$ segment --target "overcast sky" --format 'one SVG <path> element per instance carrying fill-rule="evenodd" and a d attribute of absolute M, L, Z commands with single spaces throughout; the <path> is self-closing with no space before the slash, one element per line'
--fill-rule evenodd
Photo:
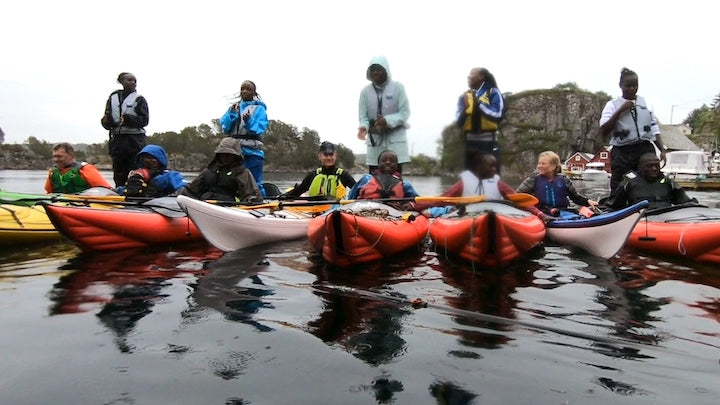
<path fill-rule="evenodd" d="M 392 77 L 405 85 L 411 108 L 409 139 L 412 154 L 436 155 L 436 142 L 443 128 L 454 119 L 457 97 L 466 87 L 466 76 L 473 66 L 487 67 L 495 75 L 501 92 L 551 88 L 559 83 L 574 82 L 583 89 L 619 96 L 619 72 L 625 66 L 639 73 L 641 94 L 654 106 L 661 123 L 679 123 L 694 109 L 711 102 L 720 91 L 720 53 L 714 48 L 717 37 L 717 5 L 699 1 L 492 1 L 310 1 L 294 0 L 270 1 L 109 1 L 38 0 L 0 2 L 0 126 L 6 134 L 5 143 L 23 143 L 30 135 L 49 142 L 98 143 L 108 138 L 99 122 L 109 93 L 120 87 L 115 80 L 120 72 L 133 72 L 138 80 L 138 91 L 147 98 L 151 114 L 147 133 L 177 131 L 221 117 L 243 80 L 253 80 L 268 106 L 269 118 L 318 131 L 321 139 L 340 143 L 362 154 L 366 146 L 357 139 L 357 103 L 371 56 L 383 54 L 389 59 Z"/>

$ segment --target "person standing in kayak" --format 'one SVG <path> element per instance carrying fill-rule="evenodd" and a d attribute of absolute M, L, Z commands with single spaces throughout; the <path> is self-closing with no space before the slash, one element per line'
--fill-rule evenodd
<path fill-rule="evenodd" d="M 651 105 L 644 98 L 637 95 L 639 85 L 637 73 L 624 67 L 621 71 L 619 85 L 622 92 L 622 96 L 607 102 L 602 112 L 599 123 L 601 132 L 603 136 L 611 135 L 610 141 L 611 149 L 611 167 L 610 198 L 612 198 L 624 175 L 638 167 L 639 157 L 646 153 L 655 153 L 655 148 L 659 150 L 660 160 L 665 160 L 665 147 L 662 141 L 659 127 Z"/>
<path fill-rule="evenodd" d="M 263 183 L 263 167 L 265 158 L 264 147 L 262 140 L 263 134 L 267 131 L 269 123 L 267 115 L 267 108 L 265 103 L 257 92 L 255 83 L 247 79 L 240 86 L 240 101 L 230 106 L 224 115 L 219 119 L 223 132 L 234 138 L 238 139 L 242 148 L 242 152 L 245 167 L 251 172 L 263 197 L 267 196 Z"/>
<path fill-rule="evenodd" d="M 97 169 L 94 165 L 83 162 L 76 162 L 74 147 L 68 143 L 61 143 L 54 146 L 52 150 L 52 158 L 55 165 L 49 171 L 44 188 L 47 193 L 79 193 L 89 188 L 96 187 L 113 188 Z"/>
<path fill-rule="evenodd" d="M 372 82 L 364 87 L 359 97 L 359 119 L 358 138 L 366 143 L 367 147 L 366 162 L 369 168 L 369 173 L 373 173 L 377 169 L 376 165 L 380 154 L 386 150 L 392 150 L 398 157 L 398 172 L 402 174 L 402 165 L 410 162 L 406 128 L 410 113 L 408 98 L 402 83 L 392 80 L 388 60 L 383 56 L 375 56 L 371 61 L 366 71 L 366 79 Z"/>
<path fill-rule="evenodd" d="M 136 91 L 137 79 L 132 73 L 123 72 L 118 76 L 117 81 L 122 85 L 124 89 L 114 91 L 109 97 L 106 103 L 105 112 L 101 120 L 102 126 L 109 131 L 109 153 L 112 157 L 113 177 L 116 187 L 124 185 L 128 178 L 129 172 L 137 167 L 135 158 L 137 154 L 146 144 L 145 128 L 149 122 L 149 111 L 146 99 Z"/>
<path fill-rule="evenodd" d="M 491 153 L 495 156 L 497 164 L 497 173 L 500 173 L 500 150 L 498 141 L 499 129 L 499 122 L 504 119 L 506 108 L 505 101 L 497 85 L 494 75 L 485 68 L 473 68 L 467 78 L 469 89 L 459 97 L 455 124 L 461 129 L 464 139 L 465 151 L 464 155 L 465 163 L 465 169 L 472 169 L 474 152 L 478 150 Z"/>

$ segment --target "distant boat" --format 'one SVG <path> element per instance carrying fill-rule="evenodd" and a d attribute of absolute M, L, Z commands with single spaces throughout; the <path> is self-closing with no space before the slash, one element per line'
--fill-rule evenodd
<path fill-rule="evenodd" d="M 605 163 L 601 162 L 591 162 L 586 164 L 585 168 L 582 172 L 581 178 L 585 181 L 604 181 L 608 179 L 611 175 L 605 169 Z"/>
<path fill-rule="evenodd" d="M 666 164 L 661 170 L 667 177 L 674 180 L 683 188 L 698 190 L 720 190 L 720 174 L 713 170 L 711 171 L 715 166 L 714 158 L 710 153 L 703 151 L 674 151 L 666 154 Z"/>

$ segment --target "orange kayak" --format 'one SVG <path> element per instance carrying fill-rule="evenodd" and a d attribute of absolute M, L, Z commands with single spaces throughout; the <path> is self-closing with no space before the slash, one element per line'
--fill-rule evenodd
<path fill-rule="evenodd" d="M 327 262 L 342 267 L 377 261 L 419 246 L 427 233 L 429 225 L 427 218 L 416 213 L 403 212 L 381 203 L 369 201 L 358 201 L 325 213 L 312 219 L 308 227 L 308 239 L 316 251 L 320 253 Z"/>
<path fill-rule="evenodd" d="M 203 240 L 201 233 L 186 215 L 172 217 L 155 212 L 151 206 L 120 206 L 106 207 L 66 206 L 54 204 L 44 204 L 45 210 L 52 223 L 61 234 L 69 239 L 84 251 L 103 251 L 136 248 L 143 248 L 152 246 L 173 244 Z"/>
<path fill-rule="evenodd" d="M 545 236 L 545 226 L 542 220 L 526 211 L 522 210 L 501 202 L 482 202 L 482 203 L 467 205 L 465 214 L 452 213 L 442 217 L 436 218 L 430 226 L 429 233 L 438 253 L 458 256 L 468 261 L 490 267 L 496 267 L 504 265 L 521 257 L 535 247 L 540 246 Z"/>
<path fill-rule="evenodd" d="M 648 211 L 639 221 L 628 238 L 627 247 L 647 252 L 670 256 L 681 257 L 696 261 L 720 263 L 720 210 L 696 205 L 681 205 Z"/>

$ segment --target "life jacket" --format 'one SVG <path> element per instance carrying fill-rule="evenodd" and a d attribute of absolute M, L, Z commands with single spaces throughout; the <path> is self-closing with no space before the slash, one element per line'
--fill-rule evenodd
<path fill-rule="evenodd" d="M 124 126 L 119 126 L 121 117 L 123 114 L 128 115 L 137 116 L 137 113 L 135 109 L 137 105 L 137 100 L 140 96 L 135 90 L 131 93 L 123 100 L 120 99 L 122 91 L 117 91 L 110 95 L 110 108 L 112 120 L 117 127 L 113 129 L 113 133 L 124 134 L 145 134 L 145 130 L 142 128 L 135 128 Z"/>
<path fill-rule="evenodd" d="M 471 196 L 484 195 L 489 199 L 496 199 L 501 200 L 503 197 L 499 190 L 498 183 L 500 179 L 499 175 L 495 175 L 493 178 L 480 180 L 474 173 L 469 170 L 461 172 L 460 176 L 463 186 L 462 196 Z"/>
<path fill-rule="evenodd" d="M 360 189 L 358 198 L 363 199 L 394 198 L 400 198 L 404 197 L 404 191 L 402 179 L 396 174 L 383 174 L 382 173 L 373 175 L 366 185 Z"/>
<path fill-rule="evenodd" d="M 316 170 L 316 174 L 308 190 L 308 194 L 310 197 L 322 195 L 326 195 L 339 198 L 337 194 L 338 187 L 342 187 L 339 177 L 343 172 L 343 168 L 336 168 L 335 172 L 331 174 L 324 174 L 322 166 Z"/>
<path fill-rule="evenodd" d="M 230 136 L 236 138 L 247 137 L 244 139 L 255 139 L 260 140 L 260 136 L 253 134 L 249 134 L 249 133 L 246 127 L 246 124 L 242 117 L 245 113 L 249 112 L 251 116 L 257 108 L 257 104 L 251 104 L 244 106 L 245 108 L 241 111 L 239 111 L 239 118 L 235 122 L 230 132 Z M 255 136 L 245 137 L 249 135 L 253 135 Z"/>
<path fill-rule="evenodd" d="M 239 170 L 247 170 L 241 166 L 236 166 L 232 168 L 227 168 L 217 167 L 213 169 L 210 168 L 202 173 L 204 183 L 208 189 L 199 198 L 203 200 L 209 200 L 234 201 L 236 197 L 238 185 L 236 180 Z"/>
<path fill-rule="evenodd" d="M 672 205 L 671 197 L 672 195 L 672 184 L 663 176 L 657 181 L 651 183 L 647 181 L 641 176 L 634 172 L 629 172 L 626 176 L 628 183 L 624 186 L 627 196 L 627 202 L 636 203 L 646 199 L 650 204 L 648 209 L 653 209 L 667 207 Z"/>
<path fill-rule="evenodd" d="M 539 199 L 538 207 L 542 209 L 559 208 L 567 208 L 568 204 L 568 192 L 565 181 L 565 176 L 561 174 L 557 174 L 555 178 L 552 182 L 546 177 L 538 174 L 535 179 L 535 184 L 533 194 Z"/>
<path fill-rule="evenodd" d="M 364 88 L 365 98 L 366 96 L 367 114 L 368 118 L 373 120 L 379 115 L 387 115 L 399 112 L 398 96 L 396 88 L 396 82 L 389 80 L 388 81 L 380 92 L 372 83 Z"/>
<path fill-rule="evenodd" d="M 614 146 L 621 146 L 639 143 L 642 141 L 655 141 L 656 136 L 651 133 L 652 127 L 655 122 L 644 98 L 637 96 L 635 102 L 635 108 L 630 111 L 626 111 L 619 117 L 613 130 L 610 144 Z M 626 101 L 624 98 L 621 97 L 611 100 L 617 111 Z"/>
<path fill-rule="evenodd" d="M 62 174 L 56 166 L 51 169 L 51 181 L 53 189 L 53 192 L 60 193 L 79 193 L 89 188 L 89 185 L 82 176 L 80 172 L 81 170 L 86 164 L 85 162 L 79 163 L 75 161 L 69 170 Z"/>
<path fill-rule="evenodd" d="M 502 116 L 498 119 L 484 115 L 478 105 L 481 103 L 490 105 L 490 97 L 494 90 L 492 87 L 487 89 L 484 93 L 477 95 L 475 91 L 471 89 L 466 92 L 464 96 L 467 102 L 467 107 L 465 111 L 466 118 L 463 127 L 463 131 L 467 133 L 490 132 L 494 132 L 498 130 L 500 121 L 504 118 L 506 109 L 504 100 L 502 104 Z"/>

